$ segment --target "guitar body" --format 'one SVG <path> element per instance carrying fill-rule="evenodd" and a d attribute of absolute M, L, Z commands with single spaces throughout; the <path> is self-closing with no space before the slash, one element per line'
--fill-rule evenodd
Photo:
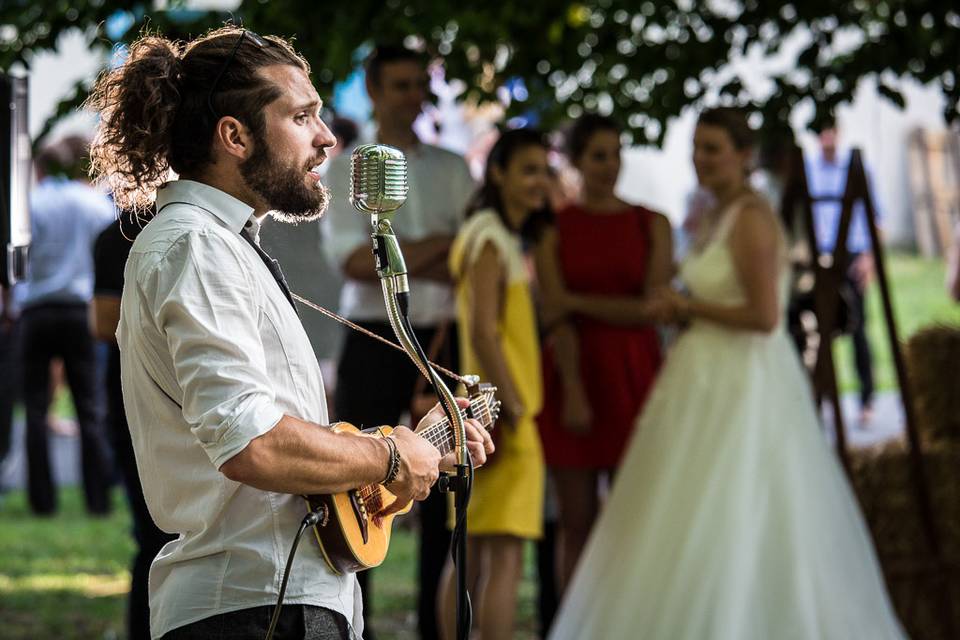
<path fill-rule="evenodd" d="M 412 501 L 398 512 L 382 518 L 372 515 L 393 502 L 397 498 L 380 484 L 335 494 L 305 496 L 310 511 L 316 511 L 321 505 L 327 508 L 328 521 L 314 527 L 314 532 L 326 562 L 337 575 L 364 570 L 380 565 L 384 560 L 388 551 L 393 521 L 396 516 L 408 513 L 412 507 Z M 336 432 L 368 435 L 372 437 L 386 437 L 393 431 L 390 426 L 363 432 L 351 424 L 341 422 L 331 428 Z"/>
<path fill-rule="evenodd" d="M 304 496 L 309 511 L 319 513 L 322 519 L 313 529 L 322 554 L 330 569 L 337 575 L 364 570 L 381 565 L 388 551 L 393 521 L 396 516 L 408 513 L 412 507 L 412 501 L 397 512 L 384 517 L 375 515 L 395 501 L 397 497 L 381 484 L 372 484 L 336 494 L 314 495 Z M 494 399 L 496 388 L 486 383 L 468 389 L 471 393 L 470 406 L 462 412 L 463 416 L 476 419 L 488 430 L 492 428 L 499 413 L 500 402 Z M 437 448 L 442 454 L 453 450 L 454 436 L 448 421 L 445 419 L 416 432 Z M 386 426 L 362 431 L 349 423 L 337 423 L 330 428 L 337 433 L 353 434 L 357 437 L 373 437 L 384 438 L 392 434 L 393 428 Z"/>

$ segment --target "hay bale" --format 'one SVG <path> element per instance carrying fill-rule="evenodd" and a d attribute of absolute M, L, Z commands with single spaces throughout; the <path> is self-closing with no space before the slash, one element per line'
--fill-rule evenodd
<path fill-rule="evenodd" d="M 920 437 L 924 445 L 940 442 L 960 442 L 960 381 L 957 377 L 957 370 L 960 365 L 960 327 L 945 325 L 924 328 L 911 337 L 906 346 L 905 359 L 913 393 Z"/>
<path fill-rule="evenodd" d="M 942 594 L 946 588 L 953 602 L 955 628 L 960 629 L 960 491 L 960 444 L 937 444 L 924 449 L 924 466 L 933 505 L 935 526 L 941 542 L 944 557 L 953 569 L 943 571 L 932 565 L 928 540 L 920 519 L 910 461 L 905 444 L 901 440 L 871 449 L 855 452 L 851 459 L 851 475 L 868 524 L 871 530 L 893 602 L 910 637 L 916 640 L 952 640 L 946 633 L 941 615 Z"/>
<path fill-rule="evenodd" d="M 905 441 L 899 440 L 856 451 L 851 455 L 851 476 L 873 536 L 894 604 L 909 635 L 915 640 L 951 640 L 945 628 L 941 607 L 944 595 L 953 602 L 953 630 L 960 630 L 960 396 L 956 371 L 960 358 L 960 327 L 937 326 L 923 329 L 911 338 L 907 346 L 907 363 L 914 399 L 927 485 L 933 505 L 935 525 L 948 566 L 934 566 L 929 551 L 929 542 L 920 518 L 912 466 Z"/>

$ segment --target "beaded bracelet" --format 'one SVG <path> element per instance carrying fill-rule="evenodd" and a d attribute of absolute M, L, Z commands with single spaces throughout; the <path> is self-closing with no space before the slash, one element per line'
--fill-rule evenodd
<path fill-rule="evenodd" d="M 381 484 L 387 486 L 397 479 L 400 470 L 401 460 L 397 446 L 393 438 L 387 437 L 383 440 L 385 440 L 390 450 L 390 457 L 387 472 L 383 481 Z"/>

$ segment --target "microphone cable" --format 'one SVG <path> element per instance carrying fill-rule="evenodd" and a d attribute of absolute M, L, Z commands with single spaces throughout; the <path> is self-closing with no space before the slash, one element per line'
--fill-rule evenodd
<path fill-rule="evenodd" d="M 274 634 L 279 618 L 290 572 L 295 554 L 303 534 L 308 527 L 317 525 L 322 519 L 322 514 L 316 511 L 310 511 L 302 520 L 292 545 L 283 575 L 278 597 L 268 630 L 264 640 L 271 640 Z"/>

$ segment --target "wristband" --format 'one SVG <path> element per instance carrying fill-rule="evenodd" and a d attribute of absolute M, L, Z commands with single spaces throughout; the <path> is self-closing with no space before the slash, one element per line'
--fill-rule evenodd
<path fill-rule="evenodd" d="M 387 486 L 396 480 L 400 470 L 401 460 L 397 446 L 393 438 L 387 437 L 383 439 L 387 444 L 390 451 L 387 471 L 384 479 L 381 484 Z"/>

